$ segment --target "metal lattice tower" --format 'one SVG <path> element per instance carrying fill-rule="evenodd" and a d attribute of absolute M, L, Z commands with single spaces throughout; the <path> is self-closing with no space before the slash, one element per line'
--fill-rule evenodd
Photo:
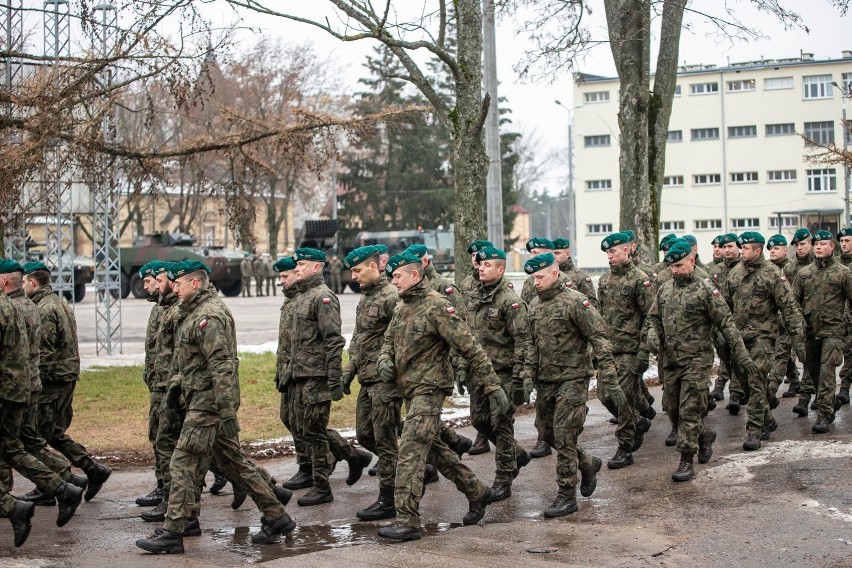
<path fill-rule="evenodd" d="M 113 167 L 110 164 L 104 187 L 100 187 L 92 199 L 93 208 L 96 302 L 96 351 L 98 355 L 121 352 L 122 347 L 121 324 L 121 281 L 118 222 L 119 210 L 119 190 Z M 110 56 L 115 45 L 117 28 L 117 12 L 113 3 L 105 2 L 96 6 L 93 11 L 101 56 L 105 58 Z M 114 139 L 114 114 L 111 109 L 105 113 L 102 127 L 105 141 Z M 108 86 L 112 80 L 112 71 L 108 69 L 101 74 L 100 81 L 102 86 Z"/>
<path fill-rule="evenodd" d="M 52 286 L 57 291 L 73 297 L 74 291 L 74 268 L 72 255 L 74 251 L 74 230 L 71 183 L 66 172 L 62 172 L 61 145 L 57 144 L 45 157 L 44 180 L 44 211 L 46 215 L 46 252 L 44 260 L 51 270 Z M 70 27 L 69 0 L 45 0 L 43 16 L 44 38 L 44 52 L 46 56 L 54 58 L 54 73 L 59 73 L 61 58 L 70 56 Z"/>
<path fill-rule="evenodd" d="M 0 48 L 7 52 L 21 52 L 23 41 L 23 19 L 22 0 L 3 0 L 0 4 L 0 25 L 2 29 L 0 37 Z M 5 257 L 24 261 L 26 253 L 26 232 L 17 205 L 5 208 L 0 215 L 0 220 L 4 233 L 4 249 Z M 7 57 L 0 60 L 3 84 L 9 94 L 20 84 L 22 72 L 22 63 L 19 57 Z M 15 116 L 16 108 L 12 102 L 3 105 L 0 111 L 7 117 Z M 10 132 L 7 136 L 7 143 L 13 144 L 17 143 L 18 133 Z"/>

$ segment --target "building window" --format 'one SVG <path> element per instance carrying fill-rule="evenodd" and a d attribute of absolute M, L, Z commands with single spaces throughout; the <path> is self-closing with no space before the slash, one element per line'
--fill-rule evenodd
<path fill-rule="evenodd" d="M 756 229 L 760 226 L 758 218 L 735 218 L 731 220 L 731 224 L 733 228 L 738 229 Z"/>
<path fill-rule="evenodd" d="M 847 73 L 842 73 L 842 84 L 847 95 L 852 91 L 852 71 Z"/>
<path fill-rule="evenodd" d="M 610 135 L 597 135 L 593 136 L 584 136 L 584 143 L 585 147 L 601 147 L 610 146 Z"/>
<path fill-rule="evenodd" d="M 731 175 L 731 183 L 754 183 L 758 182 L 758 172 L 732 172 Z"/>
<path fill-rule="evenodd" d="M 791 135 L 795 134 L 795 127 L 794 123 L 781 123 L 777 124 L 767 124 L 766 129 L 765 136 L 774 136 Z"/>
<path fill-rule="evenodd" d="M 832 75 L 827 75 L 803 76 L 804 94 L 804 99 L 819 99 L 832 97 Z"/>
<path fill-rule="evenodd" d="M 722 226 L 722 219 L 706 219 L 702 220 L 694 220 L 694 227 L 696 231 L 701 230 L 721 230 Z"/>
<path fill-rule="evenodd" d="M 698 83 L 690 84 L 690 95 L 712 94 L 716 94 L 719 90 L 718 82 L 710 82 L 706 83 Z"/>
<path fill-rule="evenodd" d="M 665 176 L 663 180 L 663 185 L 667 187 L 684 186 L 684 177 L 681 175 L 674 175 L 672 176 Z"/>
<path fill-rule="evenodd" d="M 677 84 L 679 85 L 676 85 L 674 93 L 674 96 L 681 96 L 681 85 Z"/>
<path fill-rule="evenodd" d="M 683 142 L 683 134 L 681 130 L 668 131 L 667 142 L 671 143 L 674 142 Z"/>
<path fill-rule="evenodd" d="M 799 225 L 799 218 L 796 216 L 781 216 L 780 220 L 781 222 L 779 227 L 779 216 L 773 216 L 769 218 L 769 228 L 776 230 L 782 229 L 797 228 Z"/>
<path fill-rule="evenodd" d="M 756 89 L 756 81 L 753 79 L 742 79 L 744 80 L 727 81 L 727 90 L 730 92 L 753 91 Z"/>
<path fill-rule="evenodd" d="M 684 221 L 662 221 L 659 226 L 661 231 L 673 232 L 684 231 L 685 223 Z"/>
<path fill-rule="evenodd" d="M 693 176 L 693 185 L 713 185 L 721 183 L 721 174 L 698 174 Z"/>
<path fill-rule="evenodd" d="M 719 139 L 719 128 L 701 128 L 697 129 L 691 129 L 691 138 L 693 141 L 708 140 L 715 140 Z"/>
<path fill-rule="evenodd" d="M 748 126 L 738 126 L 728 127 L 728 137 L 731 138 L 757 137 L 757 131 L 755 125 L 750 125 Z"/>
<path fill-rule="evenodd" d="M 825 122 L 808 122 L 804 123 L 804 135 L 806 139 L 805 145 L 810 146 L 814 144 L 819 144 L 826 145 L 834 143 L 834 121 L 827 121 Z"/>
<path fill-rule="evenodd" d="M 767 182 L 785 182 L 796 181 L 797 177 L 797 170 L 775 170 L 767 172 Z"/>
<path fill-rule="evenodd" d="M 584 103 L 594 103 L 609 102 L 609 91 L 599 91 L 597 92 L 592 92 L 584 93 Z"/>
<path fill-rule="evenodd" d="M 613 232 L 613 227 L 612 223 L 598 223 L 594 224 L 587 224 L 587 233 L 592 235 L 601 234 L 609 234 Z"/>
<path fill-rule="evenodd" d="M 789 77 L 784 77 L 770 78 L 764 79 L 764 90 L 769 90 L 792 89 L 794 86 L 793 76 Z"/>
<path fill-rule="evenodd" d="M 810 193 L 833 192 L 837 190 L 836 170 L 833 168 L 817 169 L 807 170 L 808 192 Z"/>
<path fill-rule="evenodd" d="M 604 180 L 586 180 L 586 189 L 591 191 L 612 190 L 612 182 L 609 178 Z"/>

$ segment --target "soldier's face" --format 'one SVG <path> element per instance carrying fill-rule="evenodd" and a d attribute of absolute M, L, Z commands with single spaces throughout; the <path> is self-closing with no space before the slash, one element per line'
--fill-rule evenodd
<path fill-rule="evenodd" d="M 759 245 L 751 243 L 746 243 L 742 245 L 741 253 L 743 260 L 749 262 L 754 260 L 761 256 L 762 256 L 762 247 Z"/>
<path fill-rule="evenodd" d="M 813 246 L 814 254 L 816 258 L 826 258 L 832 255 L 835 247 L 834 241 L 828 240 L 821 240 L 816 242 Z"/>
<path fill-rule="evenodd" d="M 840 238 L 840 247 L 842 252 L 847 254 L 852 253 L 852 236 L 845 236 Z"/>
<path fill-rule="evenodd" d="M 687 257 L 669 265 L 673 276 L 685 276 L 690 274 L 694 271 L 695 263 L 695 257 L 691 255 Z"/>
<path fill-rule="evenodd" d="M 554 267 L 548 267 L 533 274 L 533 279 L 536 290 L 541 291 L 549 289 L 557 282 L 559 274 L 558 268 Z"/>
<path fill-rule="evenodd" d="M 200 286 L 200 281 L 196 278 L 182 277 L 176 280 L 175 279 L 173 286 L 181 302 L 185 302 L 192 298 L 197 293 Z"/>
<path fill-rule="evenodd" d="M 809 237 L 803 240 L 799 241 L 794 245 L 797 257 L 802 258 L 806 257 L 814 248 Z"/>
<path fill-rule="evenodd" d="M 324 263 L 315 261 L 305 260 L 299 260 L 295 269 L 296 278 L 299 282 L 305 280 L 321 272 Z"/>
<path fill-rule="evenodd" d="M 551 252 L 552 253 L 556 253 L 553 250 L 545 248 L 533 248 L 529 251 L 532 256 L 536 256 L 542 254 Z"/>
<path fill-rule="evenodd" d="M 569 249 L 554 249 L 553 253 L 556 259 L 557 264 L 561 264 L 567 261 L 570 257 L 570 253 Z"/>
<path fill-rule="evenodd" d="M 157 275 L 156 279 L 158 292 L 163 296 L 169 294 L 172 290 L 172 286 L 170 282 L 166 273 L 162 273 Z"/>
<path fill-rule="evenodd" d="M 488 284 L 498 281 L 502 277 L 505 272 L 505 261 L 490 259 L 480 263 L 479 268 L 479 280 L 485 283 Z"/>
<path fill-rule="evenodd" d="M 629 260 L 629 253 L 630 247 L 625 245 L 621 245 L 610 248 L 606 252 L 610 266 L 619 266 L 625 263 Z"/>
<path fill-rule="evenodd" d="M 289 271 L 284 271 L 279 274 L 279 278 L 282 288 L 285 289 L 289 288 L 296 280 L 295 270 L 287 270 Z"/>
<path fill-rule="evenodd" d="M 776 245 L 769 249 L 769 256 L 772 261 L 777 261 L 787 256 L 787 246 Z"/>
<path fill-rule="evenodd" d="M 148 294 L 152 295 L 159 292 L 156 278 L 153 276 L 146 276 L 143 280 L 143 287 Z"/>
<path fill-rule="evenodd" d="M 380 255 L 380 262 L 379 266 L 380 272 L 384 272 L 386 266 L 389 259 L 389 253 L 385 253 Z"/>
<path fill-rule="evenodd" d="M 735 243 L 726 243 L 723 247 L 723 254 L 726 259 L 731 260 L 737 258 L 739 255 L 739 249 Z"/>
<path fill-rule="evenodd" d="M 712 255 L 714 259 L 721 259 L 723 256 L 723 252 L 721 247 L 717 244 L 713 244 L 713 251 Z"/>
<path fill-rule="evenodd" d="M 23 286 L 25 293 L 27 297 L 31 297 L 38 289 L 38 283 L 33 279 L 25 276 L 23 282 Z"/>
<path fill-rule="evenodd" d="M 351 268 L 352 280 L 359 284 L 368 285 L 375 283 L 379 279 L 380 275 L 379 269 L 375 262 L 364 262 Z"/>
<path fill-rule="evenodd" d="M 418 283 L 421 279 L 420 271 L 416 269 L 407 269 L 403 267 L 394 271 L 392 278 L 392 283 L 397 289 L 399 293 L 403 293 Z"/>

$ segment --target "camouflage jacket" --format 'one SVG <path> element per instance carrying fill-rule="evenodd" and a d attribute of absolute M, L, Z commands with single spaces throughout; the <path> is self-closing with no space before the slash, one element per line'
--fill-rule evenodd
<path fill-rule="evenodd" d="M 250 277 L 254 275 L 253 264 L 248 258 L 244 257 L 240 264 L 241 275 L 243 278 Z"/>
<path fill-rule="evenodd" d="M 472 305 L 476 303 L 479 295 L 479 290 L 478 290 L 480 283 L 478 270 L 474 269 L 472 274 L 466 277 L 459 286 L 459 290 L 465 301 L 467 307 L 469 312 L 472 306 Z"/>
<path fill-rule="evenodd" d="M 656 285 L 659 286 L 666 282 L 671 280 L 673 277 L 670 267 L 668 265 L 656 275 Z M 715 281 L 711 275 L 703 268 L 702 268 L 697 265 L 695 267 L 695 273 L 696 277 L 706 280 L 715 286 Z"/>
<path fill-rule="evenodd" d="M 558 282 L 552 288 L 538 292 L 529 307 L 530 338 L 531 345 L 527 359 L 527 374 L 541 382 L 553 383 L 577 379 L 586 379 L 592 375 L 590 345 L 596 360 L 596 366 L 602 374 L 615 382 L 615 370 L 611 344 L 607 336 L 604 320 L 585 295 L 566 286 L 564 282 Z"/>
<path fill-rule="evenodd" d="M 402 395 L 406 398 L 439 390 L 449 394 L 453 388 L 453 376 L 448 361 L 448 351 L 452 349 L 465 359 L 472 371 L 474 380 L 483 385 L 486 395 L 502 387 L 484 350 L 474 337 L 469 328 L 446 298 L 431 288 L 428 279 L 424 279 L 400 295 L 400 301 L 386 332 L 379 360 L 391 360 L 394 365 L 396 380 Z"/>
<path fill-rule="evenodd" d="M 524 282 L 521 293 L 521 299 L 529 306 L 533 300 L 537 295 L 537 291 L 534 284 L 534 279 L 531 274 Z M 566 275 L 560 271 L 559 276 L 559 282 L 565 287 L 572 289 L 576 289 L 575 283 Z"/>
<path fill-rule="evenodd" d="M 780 259 L 776 261 L 772 260 L 770 262 L 780 270 L 787 278 L 788 285 L 791 285 L 792 283 L 788 275 L 786 269 L 787 265 L 791 263 L 791 260 L 786 255 Z"/>
<path fill-rule="evenodd" d="M 384 335 L 393 317 L 394 310 L 399 301 L 399 296 L 395 287 L 384 278 L 380 278 L 375 284 L 361 286 L 362 295 L 356 309 L 356 324 L 349 350 L 349 361 L 348 368 L 357 373 L 360 384 L 372 384 L 380 381 L 377 368 L 377 363 L 384 341 Z"/>
<path fill-rule="evenodd" d="M 791 261 L 787 263 L 784 268 L 785 274 L 790 282 L 794 281 L 795 277 L 802 268 L 813 264 L 815 257 L 812 250 L 809 254 L 802 258 L 796 257 Z"/>
<path fill-rule="evenodd" d="M 631 261 L 633 265 L 652 280 L 654 280 L 657 274 L 653 271 L 653 267 L 649 264 L 643 262 L 638 254 L 631 256 Z"/>
<path fill-rule="evenodd" d="M 660 350 L 664 352 L 666 366 L 681 366 L 695 364 L 711 366 L 714 358 L 713 341 L 715 334 L 714 327 L 720 331 L 724 339 L 731 348 L 736 362 L 742 365 L 749 357 L 740 334 L 735 325 L 730 311 L 721 294 L 711 283 L 692 274 L 676 277 L 660 286 L 646 320 L 646 328 L 660 338 Z"/>
<path fill-rule="evenodd" d="M 299 283 L 301 292 L 293 299 L 293 328 L 288 371 L 294 379 L 307 378 L 341 378 L 342 352 L 345 342 L 341 334 L 341 317 L 338 297 L 325 285 L 322 274 L 317 274 Z"/>
<path fill-rule="evenodd" d="M 832 257 L 817 259 L 811 264 L 800 269 L 793 282 L 793 294 L 801 306 L 805 322 L 807 336 L 816 339 L 833 338 L 844 338 L 846 334 L 846 303 L 852 300 L 852 272 Z"/>
<path fill-rule="evenodd" d="M 838 258 L 839 262 L 848 268 L 852 268 L 852 254 L 843 253 L 841 252 Z"/>
<path fill-rule="evenodd" d="M 651 271 L 655 276 L 656 279 L 662 272 L 668 268 L 667 263 L 661 261 L 651 266 Z"/>
<path fill-rule="evenodd" d="M 148 378 L 149 387 L 154 390 L 165 390 L 172 375 L 176 373 L 173 367 L 173 363 L 176 333 L 181 321 L 182 314 L 178 306 L 178 298 L 176 292 L 173 291 L 159 299 L 159 326 L 156 338 L 156 355 L 151 366 Z"/>
<path fill-rule="evenodd" d="M 465 304 L 464 296 L 456 285 L 446 278 L 440 275 L 430 263 L 424 270 L 424 275 L 428 280 L 431 288 L 435 291 L 446 297 L 450 303 L 457 311 L 460 317 L 465 320 L 467 313 L 467 308 Z"/>
<path fill-rule="evenodd" d="M 290 351 L 292 344 L 293 322 L 293 307 L 295 299 L 301 291 L 301 285 L 297 282 L 293 282 L 291 285 L 283 290 L 284 300 L 280 309 L 278 345 L 276 353 L 276 368 L 275 379 L 276 385 L 284 374 L 290 362 Z"/>
<path fill-rule="evenodd" d="M 742 263 L 741 257 L 737 257 L 731 261 L 726 259 L 720 264 L 716 263 L 714 271 L 710 273 L 711 278 L 714 285 L 719 288 L 723 286 L 731 270 Z"/>
<path fill-rule="evenodd" d="M 653 301 L 653 282 L 630 262 L 617 266 L 611 266 L 610 272 L 600 277 L 598 288 L 600 311 L 607 328 L 608 335 L 615 353 L 626 353 L 637 354 L 640 348 L 640 339 L 645 319 Z"/>
<path fill-rule="evenodd" d="M 159 302 L 159 293 L 147 296 L 147 300 L 154 303 L 150 311 L 146 330 L 145 343 L 145 355 L 143 373 L 143 379 L 150 391 L 153 387 L 152 383 L 154 374 L 152 370 L 155 360 L 158 355 L 157 350 L 157 340 L 162 312 Z"/>
<path fill-rule="evenodd" d="M 490 359 L 493 368 L 496 373 L 517 378 L 522 374 L 529 345 L 529 331 L 526 305 L 509 286 L 509 281 L 501 277 L 497 282 L 490 284 L 480 284 L 478 288 L 479 293 L 470 306 L 467 323 Z"/>
<path fill-rule="evenodd" d="M 24 403 L 29 400 L 32 389 L 31 367 L 29 360 L 30 352 L 29 339 L 24 304 L 13 300 L 0 291 L 0 399 L 17 403 Z"/>
<path fill-rule="evenodd" d="M 586 273 L 574 265 L 573 260 L 569 259 L 559 265 L 560 270 L 567 278 L 573 282 L 577 290 L 585 295 L 596 309 L 598 308 L 598 302 L 592 278 Z"/>
<path fill-rule="evenodd" d="M 39 370 L 40 346 L 40 318 L 39 313 L 35 305 L 26 295 L 23 288 L 20 288 L 8 294 L 8 298 L 22 306 L 27 331 L 29 350 L 28 359 L 29 373 L 31 384 L 31 392 L 39 392 L 42 388 Z"/>
<path fill-rule="evenodd" d="M 729 272 L 721 291 L 733 314 L 735 324 L 740 332 L 744 342 L 749 343 L 755 339 L 764 338 L 774 340 L 778 332 L 778 315 L 781 314 L 787 330 L 793 338 L 793 343 L 803 345 L 803 332 L 802 315 L 792 295 L 786 277 L 778 268 L 764 258 L 760 257 L 752 262 L 741 262 Z"/>
<path fill-rule="evenodd" d="M 216 293 L 208 288 L 199 290 L 192 298 L 178 304 L 181 318 L 176 337 L 173 364 L 178 373 L 176 377 L 180 383 L 187 409 L 186 424 L 193 426 L 204 426 L 216 423 L 218 419 L 235 416 L 238 405 L 235 395 L 235 389 L 238 378 L 233 353 L 237 352 L 231 321 L 212 300 Z"/>
<path fill-rule="evenodd" d="M 39 365 L 42 383 L 78 381 L 80 369 L 76 321 L 70 307 L 49 285 L 40 288 L 31 296 L 31 300 L 36 304 L 41 320 L 40 333 L 41 337 Z"/>

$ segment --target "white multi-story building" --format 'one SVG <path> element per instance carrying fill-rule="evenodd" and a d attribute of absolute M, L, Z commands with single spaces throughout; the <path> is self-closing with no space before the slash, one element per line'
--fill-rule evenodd
<path fill-rule="evenodd" d="M 843 140 L 844 130 L 841 118 L 845 92 L 852 93 L 852 51 L 844 51 L 841 60 L 816 60 L 808 53 L 794 59 L 756 61 L 720 67 L 709 65 L 684 66 L 679 71 L 666 152 L 666 168 L 660 219 L 660 233 L 694 234 L 699 241 L 701 257 L 710 259 L 712 237 L 722 233 L 755 230 L 767 236 L 780 232 L 790 237 L 798 227 L 837 231 L 844 213 L 844 184 L 849 182 L 843 167 L 808 164 L 803 158 L 811 152 L 801 134 L 818 141 L 852 145 L 852 140 Z M 606 257 L 600 251 L 600 239 L 619 227 L 619 178 L 618 79 L 577 73 L 574 80 L 574 170 L 576 205 L 576 254 L 582 267 L 606 267 Z"/>

